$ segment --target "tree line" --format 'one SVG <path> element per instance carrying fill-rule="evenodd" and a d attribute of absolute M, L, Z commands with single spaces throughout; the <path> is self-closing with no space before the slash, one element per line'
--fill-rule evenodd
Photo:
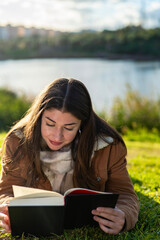
<path fill-rule="evenodd" d="M 136 130 L 144 128 L 149 132 L 153 131 L 157 131 L 158 136 L 160 132 L 160 111 L 159 113 L 160 105 L 160 98 L 156 100 L 150 99 L 146 97 L 141 96 L 138 91 L 134 91 L 128 87 L 126 95 L 123 99 L 119 98 L 115 98 L 112 105 L 110 112 L 106 112 L 104 109 L 96 113 L 108 122 L 117 129 L 120 133 L 125 134 L 129 130 Z M 10 89 L 0 88 L 0 132 L 8 131 L 13 124 L 22 118 L 31 105 L 33 100 L 34 99 L 29 99 L 24 95 L 19 95 Z"/>
<path fill-rule="evenodd" d="M 123 58 L 142 59 L 160 59 L 160 51 L 157 50 L 160 49 L 160 28 L 149 29 L 145 29 L 140 26 L 127 26 L 127 27 L 113 31 L 108 30 L 104 30 L 100 32 L 93 31 L 71 32 L 61 32 L 56 34 L 52 37 L 46 36 L 40 36 L 36 35 L 28 37 L 24 37 L 6 40 L 0 40 L 0 59 L 8 59 L 10 58 L 15 59 L 38 58 L 70 57 L 101 57 L 113 59 Z"/>

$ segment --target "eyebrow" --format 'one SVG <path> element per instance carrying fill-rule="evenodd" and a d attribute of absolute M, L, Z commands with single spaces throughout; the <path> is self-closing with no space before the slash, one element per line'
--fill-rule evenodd
<path fill-rule="evenodd" d="M 78 123 L 75 122 L 71 123 L 64 124 L 65 126 L 68 125 L 66 126 L 70 125 L 74 125 Z M 50 118 L 46 116 L 45 118 L 46 118 L 54 123 L 57 123 L 55 121 Z"/>

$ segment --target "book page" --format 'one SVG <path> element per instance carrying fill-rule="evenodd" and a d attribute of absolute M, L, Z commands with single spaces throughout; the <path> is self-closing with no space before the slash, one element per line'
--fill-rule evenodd
<path fill-rule="evenodd" d="M 44 197 L 40 198 L 24 198 L 26 199 L 20 198 L 15 198 L 11 200 L 10 199 L 9 206 L 9 207 L 14 206 L 63 206 L 64 204 L 64 199 L 61 197 Z"/>
<path fill-rule="evenodd" d="M 111 193 L 99 191 L 89 189 L 83 188 L 72 188 L 68 190 L 67 190 L 64 195 L 65 196 L 71 194 L 111 194 Z"/>
<path fill-rule="evenodd" d="M 13 185 L 12 188 L 13 186 L 13 191 L 15 199 L 16 198 L 32 198 L 49 197 L 59 197 L 63 198 L 63 195 L 59 194 L 60 193 L 45 190 L 33 188 L 20 186 Z"/>

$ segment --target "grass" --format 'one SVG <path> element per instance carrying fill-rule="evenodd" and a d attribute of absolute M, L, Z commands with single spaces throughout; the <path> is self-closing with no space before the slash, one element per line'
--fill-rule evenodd
<path fill-rule="evenodd" d="M 157 141 L 157 137 L 156 133 L 155 135 L 156 142 L 153 141 L 153 132 L 151 137 L 147 134 L 145 138 L 139 135 L 135 134 L 135 136 L 133 132 L 124 137 L 128 150 L 128 170 L 134 185 L 135 190 L 138 196 L 140 204 L 140 209 L 139 220 L 134 229 L 126 233 L 119 235 L 114 236 L 105 234 L 98 227 L 97 229 L 86 227 L 80 229 L 70 230 L 65 231 L 62 236 L 55 236 L 47 238 L 34 238 L 36 237 L 29 238 L 21 237 L 22 240 L 37 240 L 41 239 L 46 240 L 48 239 L 53 240 L 112 240 L 156 240 L 160 239 L 160 141 Z M 0 233 L 0 239 L 4 239 L 9 240 L 13 239 L 10 234 L 6 234 Z M 0 139 L 3 139 L 4 134 L 0 135 Z"/>
<path fill-rule="evenodd" d="M 5 132 L 1 132 L 0 135 L 0 149 L 2 144 L 4 138 L 6 134 Z"/>

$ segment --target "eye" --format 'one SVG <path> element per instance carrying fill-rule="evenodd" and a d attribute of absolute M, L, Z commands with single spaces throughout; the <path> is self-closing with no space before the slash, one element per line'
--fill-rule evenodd
<path fill-rule="evenodd" d="M 50 127 L 54 127 L 56 125 L 47 123 L 45 124 Z"/>
<path fill-rule="evenodd" d="M 74 128 L 69 128 L 65 127 L 64 129 L 69 130 L 67 131 L 72 131 L 73 129 Z"/>

